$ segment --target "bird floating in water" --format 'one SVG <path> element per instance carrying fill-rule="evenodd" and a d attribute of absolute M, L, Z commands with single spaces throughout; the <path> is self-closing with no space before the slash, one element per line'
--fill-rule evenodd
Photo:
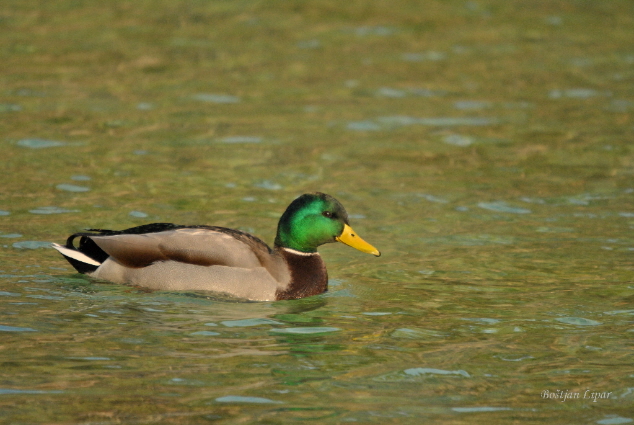
<path fill-rule="evenodd" d="M 52 244 L 77 271 L 99 279 L 157 290 L 180 291 L 213 291 L 244 299 L 262 301 L 296 299 L 327 292 L 328 280 L 326 267 L 317 249 L 320 245 L 337 241 L 378 257 L 380 252 L 357 235 L 349 225 L 347 213 L 341 203 L 331 196 L 318 192 L 301 195 L 290 204 L 280 218 L 273 249 L 256 237 L 244 232 L 223 227 L 199 225 L 187 226 L 168 223 L 153 223 L 119 231 L 92 229 L 70 235 L 65 246 Z M 79 237 L 79 244 L 76 248 L 73 242 Z"/>

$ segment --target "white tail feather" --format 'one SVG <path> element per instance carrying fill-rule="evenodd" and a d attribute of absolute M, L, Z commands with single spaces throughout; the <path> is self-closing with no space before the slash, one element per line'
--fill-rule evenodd
<path fill-rule="evenodd" d="M 74 259 L 83 263 L 92 265 L 96 266 L 100 266 L 102 264 L 80 252 L 76 250 L 70 249 L 56 243 L 52 243 L 52 247 L 58 251 L 63 255 Z"/>

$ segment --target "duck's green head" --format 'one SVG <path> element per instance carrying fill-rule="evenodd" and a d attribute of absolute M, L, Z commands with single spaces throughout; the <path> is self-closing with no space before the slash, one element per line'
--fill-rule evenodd
<path fill-rule="evenodd" d="M 328 243 L 338 241 L 353 247 L 363 252 L 370 253 L 376 256 L 380 256 L 380 252 L 357 235 L 349 225 L 347 213 L 342 205 L 333 197 L 323 193 L 316 192 L 302 195 L 293 201 L 282 215 L 279 222 L 275 242 L 276 246 L 287 248 L 307 253 L 316 252 L 318 246 Z"/>

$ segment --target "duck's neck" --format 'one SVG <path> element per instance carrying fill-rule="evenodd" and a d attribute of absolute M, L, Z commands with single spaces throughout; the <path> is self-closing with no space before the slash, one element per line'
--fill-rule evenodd
<path fill-rule="evenodd" d="M 324 263 L 320 255 L 316 252 L 310 253 L 306 253 L 288 248 L 276 247 L 277 251 L 284 259 L 288 266 L 290 273 L 290 282 L 286 290 L 276 292 L 276 300 L 296 299 L 319 294 L 327 291 L 328 281 L 327 271 Z"/>

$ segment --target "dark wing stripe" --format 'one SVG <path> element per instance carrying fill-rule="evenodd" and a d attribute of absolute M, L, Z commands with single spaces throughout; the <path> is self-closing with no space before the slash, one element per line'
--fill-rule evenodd
<path fill-rule="evenodd" d="M 83 233 L 76 233 L 70 236 L 67 240 L 66 244 L 66 248 L 72 249 L 80 252 L 100 263 L 103 263 L 109 256 L 102 249 L 98 247 L 96 243 L 90 239 L 90 236 L 97 236 L 93 233 Z M 77 248 L 74 245 L 74 239 L 80 236 L 79 245 Z"/>

